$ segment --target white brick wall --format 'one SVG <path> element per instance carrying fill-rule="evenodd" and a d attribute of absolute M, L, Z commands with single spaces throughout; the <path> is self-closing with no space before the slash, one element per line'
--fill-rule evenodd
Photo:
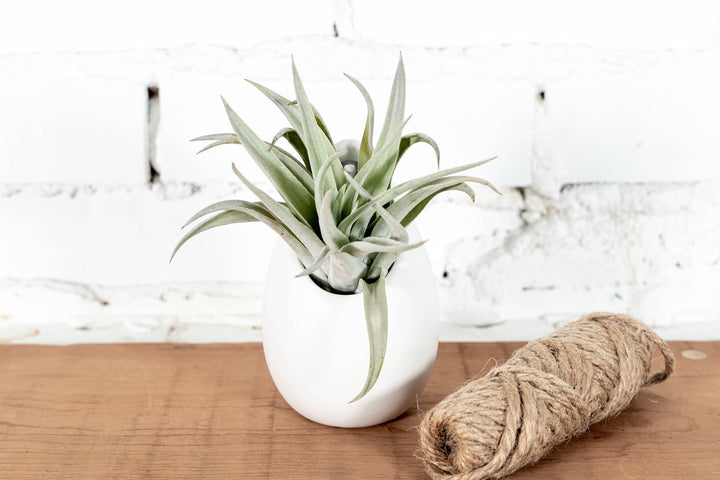
<path fill-rule="evenodd" d="M 59 3 L 40 0 L 27 0 L 11 6 L 6 4 L 0 17 L 0 54 L 11 54 L 50 51 L 92 51 L 96 52 L 156 48 L 168 48 L 189 45 L 225 45 L 237 48 L 249 48 L 264 42 L 310 35 L 329 35 L 332 31 L 332 2 L 328 0 L 308 0 L 301 2 L 266 0 L 252 5 L 232 0 L 216 0 L 200 5 L 194 2 L 162 0 L 128 0 L 109 5 L 87 0 L 70 0 Z"/>
<path fill-rule="evenodd" d="M 564 182 L 685 182 L 712 180 L 720 180 L 720 136 L 717 131 L 720 124 L 720 77 L 628 78 L 605 80 L 581 79 L 550 83 L 545 87 L 555 155 L 562 166 L 559 170 Z"/>
<path fill-rule="evenodd" d="M 146 159 L 147 87 L 139 82 L 84 80 L 64 80 L 48 77 L 41 80 L 0 80 L 0 104 L 2 108 L 0 119 L 0 149 L 4 158 L 0 165 L 0 178 L 4 183 L 135 184 L 146 182 L 149 177 L 149 169 Z"/>
<path fill-rule="evenodd" d="M 226 227 L 192 240 L 169 266 L 167 260 L 186 218 L 204 205 L 223 198 L 249 198 L 229 171 L 232 160 L 262 184 L 261 174 L 240 147 L 225 146 L 196 157 L 191 137 L 230 130 L 219 98 L 221 94 L 266 139 L 286 123 L 271 103 L 242 79 L 250 78 L 291 96 L 289 56 L 293 53 L 310 95 L 338 139 L 360 136 L 365 115 L 363 99 L 341 73 L 348 72 L 365 82 L 377 104 L 376 123 L 382 120 L 398 52 L 402 50 L 408 74 L 408 131 L 425 131 L 440 143 L 443 167 L 498 154 L 498 160 L 473 172 L 503 187 L 502 198 L 480 189 L 476 205 L 459 194 L 436 200 L 419 220 L 441 291 L 444 340 L 527 339 L 589 310 L 606 309 L 634 313 L 671 338 L 720 338 L 720 188 L 720 0 L 573 2 L 566 0 L 490 2 L 386 2 L 350 0 L 277 1 L 254 3 L 212 0 L 199 7 L 185 2 L 125 2 L 111 8 L 74 0 L 58 5 L 47 2 L 17 2 L 3 6 L 0 33 L 0 342 L 61 343 L 92 341 L 215 341 L 259 339 L 259 297 L 274 236 L 259 225 Z M 423 145 L 414 147 L 398 169 L 400 178 L 433 170 L 433 151 Z"/>
<path fill-rule="evenodd" d="M 430 47 L 460 47 L 484 44 L 580 44 L 609 49 L 623 49 L 712 48 L 720 7 L 716 1 L 708 0 L 683 1 L 682 5 L 670 0 L 654 1 L 649 0 L 586 2 L 567 0 L 507 0 L 503 2 L 469 2 L 461 0 L 447 0 L 441 3 L 430 0 L 417 0 L 413 2 L 386 2 L 382 0 L 352 1 L 352 18 L 348 25 L 350 33 L 354 38 L 394 44 Z"/>
<path fill-rule="evenodd" d="M 13 228 L 4 229 L 0 259 L 3 277 L 59 279 L 78 283 L 126 285 L 189 281 L 262 281 L 274 239 L 270 231 L 257 224 L 225 227 L 224 232 L 219 229 L 190 240 L 170 266 L 167 261 L 182 232 L 179 228 L 191 215 L 208 204 L 226 197 L 247 198 L 246 194 L 233 194 L 225 190 L 220 195 L 206 189 L 192 195 L 180 194 L 174 198 L 162 189 L 115 188 L 111 189 L 59 191 L 41 194 L 21 192 L 0 201 L 0 218 Z M 254 240 L 248 244 L 242 239 L 248 236 Z"/>

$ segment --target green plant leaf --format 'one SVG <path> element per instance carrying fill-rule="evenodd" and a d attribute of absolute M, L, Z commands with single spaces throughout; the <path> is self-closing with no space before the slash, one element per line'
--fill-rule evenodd
<path fill-rule="evenodd" d="M 398 161 L 409 148 L 409 147 L 419 142 L 426 143 L 432 147 L 436 154 L 438 170 L 440 166 L 440 152 L 437 143 L 430 137 L 422 133 L 417 132 L 401 137 L 398 155 Z"/>
<path fill-rule="evenodd" d="M 293 129 L 302 137 L 304 133 L 302 126 L 299 109 L 296 106 L 292 105 L 290 100 L 268 88 L 253 81 L 246 79 L 247 82 L 254 86 L 277 106 L 289 122 Z"/>
<path fill-rule="evenodd" d="M 441 180 L 437 180 L 435 184 L 410 192 L 388 207 L 388 211 L 396 218 L 400 220 L 403 226 L 407 226 L 416 218 L 435 196 L 443 192 L 451 190 L 459 190 L 469 194 L 474 200 L 474 192 L 465 182 L 485 181 L 474 177 L 450 177 Z M 397 258 L 388 253 L 379 253 L 372 261 L 369 268 L 367 278 L 372 279 L 387 271 Z M 387 232 L 387 226 L 380 220 L 372 230 L 372 235 L 382 236 Z"/>
<path fill-rule="evenodd" d="M 350 213 L 350 206 L 344 203 L 347 196 L 348 185 L 347 183 L 342 185 L 338 191 L 338 193 L 334 199 L 333 211 L 338 211 L 339 215 L 335 217 L 338 222 L 348 214 Z"/>
<path fill-rule="evenodd" d="M 324 178 L 326 174 L 333 164 L 339 165 L 341 170 L 344 172 L 340 163 L 340 158 L 347 150 L 333 153 L 325 160 L 316 172 L 314 178 L 315 182 L 314 187 L 314 197 L 316 208 L 319 212 L 323 200 L 326 193 L 323 183 L 320 179 Z M 335 191 L 335 186 L 329 189 Z"/>
<path fill-rule="evenodd" d="M 376 383 L 380 374 L 384 360 L 387 346 L 388 326 L 388 308 L 384 276 L 380 276 L 375 282 L 371 283 L 361 280 L 366 321 L 368 333 L 370 357 L 368 372 L 364 386 L 355 398 L 348 403 L 352 403 L 364 397 Z"/>
<path fill-rule="evenodd" d="M 209 219 L 198 225 L 184 235 L 176 245 L 170 257 L 170 262 L 171 262 L 180 248 L 189 240 L 200 233 L 213 228 L 236 223 L 245 223 L 257 221 L 257 218 L 244 212 L 236 211 L 226 211 Z"/>
<path fill-rule="evenodd" d="M 480 166 L 496 158 L 496 156 L 491 158 L 447 169 L 404 182 L 381 193 L 374 197 L 374 201 L 381 205 L 384 205 L 392 201 L 397 197 L 413 189 L 422 187 L 444 177 Z M 342 231 L 347 232 L 357 222 L 367 226 L 373 214 L 374 209 L 371 204 L 365 204 L 354 210 L 341 221 L 338 226 Z M 484 181 L 484 184 L 495 191 L 496 193 L 500 193 L 490 182 Z"/>
<path fill-rule="evenodd" d="M 367 237 L 367 238 L 349 243 L 343 246 L 340 250 L 341 252 L 348 253 L 356 257 L 362 257 L 369 254 L 376 253 L 389 253 L 397 256 L 403 252 L 419 247 L 427 241 L 423 241 L 411 244 L 391 239 L 379 237 Z"/>
<path fill-rule="evenodd" d="M 233 171 L 238 177 L 259 199 L 267 210 L 269 210 L 276 219 L 307 248 L 314 257 L 322 250 L 324 244 L 311 227 L 296 217 L 290 209 L 286 206 L 281 204 L 246 179 L 233 164 L 232 167 Z"/>
<path fill-rule="evenodd" d="M 404 65 L 402 55 L 400 55 L 391 91 L 386 114 L 382 130 L 378 137 L 376 149 L 384 147 L 392 137 L 394 133 L 403 122 L 406 90 L 406 83 Z"/>
<path fill-rule="evenodd" d="M 389 187 L 397 163 L 400 139 L 402 134 L 402 130 L 410 117 L 403 122 L 405 99 L 405 77 L 403 61 L 400 54 L 383 127 L 372 155 L 359 171 L 355 178 L 361 185 L 373 195 L 377 195 Z"/>
<path fill-rule="evenodd" d="M 374 107 L 373 102 L 366 88 L 357 80 L 348 74 L 344 74 L 359 90 L 365 100 L 367 107 L 367 113 L 365 126 L 359 150 L 358 170 L 362 168 L 373 153 L 373 143 L 374 113 Z"/>
<path fill-rule="evenodd" d="M 235 133 L 222 133 L 218 134 L 212 134 L 196 137 L 190 140 L 191 142 L 200 141 L 214 141 L 229 140 L 233 140 L 239 143 L 239 141 Z"/>
<path fill-rule="evenodd" d="M 407 243 L 408 239 L 408 233 L 398 220 L 397 220 L 361 186 L 345 171 L 346 180 L 358 193 L 362 197 L 372 206 L 380 217 L 385 220 L 385 224 L 389 227 L 391 233 L 391 237 L 402 242 Z M 349 236 L 352 238 L 360 238 L 364 237 L 365 228 L 361 227 L 363 231 L 359 232 L 352 232 Z"/>
<path fill-rule="evenodd" d="M 224 105 L 233 129 L 245 148 L 277 190 L 284 200 L 291 206 L 294 211 L 310 225 L 316 225 L 317 217 L 313 198 L 302 185 L 272 153 L 267 151 L 267 144 L 258 137 L 242 120 L 223 98 Z"/>
<path fill-rule="evenodd" d="M 398 125 L 388 142 L 383 146 L 379 143 L 372 155 L 355 177 L 358 183 L 374 196 L 388 189 L 394 173 L 395 167 L 397 163 L 399 144 L 403 128 L 412 117 L 408 117 L 402 124 Z"/>
<path fill-rule="evenodd" d="M 433 198 L 438 194 L 453 190 L 465 193 L 474 201 L 475 197 L 475 193 L 471 187 L 465 183 L 461 183 L 441 190 L 432 196 L 425 199 L 413 207 L 405 216 L 402 221 L 403 224 L 407 226 L 420 214 Z"/>
<path fill-rule="evenodd" d="M 290 173 L 304 185 L 309 194 L 313 194 L 314 182 L 309 172 L 302 163 L 289 153 L 273 143 L 280 137 L 276 136 L 271 143 L 268 144 L 268 151 L 274 153 L 276 157 L 290 172 Z M 217 140 L 197 152 L 199 154 L 217 146 L 227 144 L 242 144 L 236 134 L 215 134 L 195 138 L 190 141 L 211 140 Z M 292 129 L 283 129 L 287 131 Z"/>
<path fill-rule="evenodd" d="M 240 142 L 236 140 L 221 140 L 213 142 L 211 144 L 207 145 L 201 149 L 196 152 L 196 154 L 199 154 L 218 146 L 222 145 L 231 144 L 240 144 Z"/>
<path fill-rule="evenodd" d="M 339 162 L 330 166 L 333 173 L 332 177 L 323 175 L 318 177 L 318 171 L 327 158 L 335 153 L 335 148 L 319 126 L 316 119 L 314 109 L 310 103 L 293 60 L 292 64 L 293 78 L 302 125 L 303 141 L 308 151 L 312 173 L 316 183 L 320 182 L 322 195 L 333 188 L 339 188 L 345 182 L 342 173 L 342 168 Z"/>
<path fill-rule="evenodd" d="M 319 224 L 323 242 L 330 247 L 331 251 L 336 251 L 349 242 L 348 238 L 337 228 L 332 211 L 332 200 L 336 190 L 330 190 L 325 195 L 318 210 Z"/>
<path fill-rule="evenodd" d="M 235 134 L 223 133 L 225 134 L 219 134 L 207 135 L 191 139 L 190 141 L 209 141 L 214 140 L 213 143 L 206 146 L 200 150 L 195 153 L 199 154 L 218 146 L 228 144 L 241 144 L 241 143 Z"/>
<path fill-rule="evenodd" d="M 330 144 L 330 146 L 334 144 L 332 137 L 328 128 L 324 120 L 317 109 L 313 105 L 312 107 L 314 114 L 315 120 L 318 126 L 326 137 Z"/>
<path fill-rule="evenodd" d="M 278 140 L 282 138 L 287 138 L 288 135 L 292 132 L 296 134 L 297 136 L 297 132 L 292 128 L 290 127 L 286 127 L 278 131 L 271 141 L 269 146 L 268 151 L 272 150 Z"/>
<path fill-rule="evenodd" d="M 299 180 L 310 194 L 314 194 L 314 182 L 311 175 L 299 161 L 288 152 L 276 146 L 272 146 L 272 150 L 275 155 L 290 172 L 293 176 Z"/>
<path fill-rule="evenodd" d="M 328 256 L 327 262 L 328 282 L 334 291 L 344 293 L 356 293 L 360 279 L 364 276 L 368 266 L 360 259 L 347 253 L 338 251 L 331 251 Z"/>
<path fill-rule="evenodd" d="M 262 206 L 240 200 L 217 203 L 207 207 L 196 214 L 193 218 L 198 218 L 213 212 L 222 207 L 228 206 L 233 208 L 224 211 L 205 220 L 194 227 L 184 235 L 173 250 L 170 261 L 172 260 L 177 252 L 188 240 L 201 233 L 210 229 L 230 224 L 258 221 L 263 223 L 275 231 L 290 247 L 304 265 L 312 263 L 313 257 L 305 246 L 294 237 L 285 226 L 278 222 Z M 328 275 L 323 271 L 315 271 L 314 276 L 326 285 Z"/>
<path fill-rule="evenodd" d="M 327 256 L 330 251 L 329 247 L 326 245 L 320 252 L 313 262 L 302 271 L 295 276 L 300 277 L 312 274 L 318 269 L 319 269 L 322 264 L 325 260 Z"/>
<path fill-rule="evenodd" d="M 275 219 L 269 211 L 259 202 L 250 202 L 243 200 L 225 200 L 211 204 L 205 207 L 192 216 L 181 228 L 185 228 L 196 221 L 203 216 L 220 211 L 231 210 L 242 212 L 246 210 L 252 210 L 262 215 L 266 215 L 268 218 Z M 251 219 L 247 221 L 257 221 L 257 217 L 250 215 Z"/>
<path fill-rule="evenodd" d="M 276 134 L 271 143 L 273 146 L 281 138 L 285 138 L 293 147 L 300 156 L 308 172 L 311 171 L 307 150 L 300 136 L 296 130 L 287 126 L 281 130 Z"/>
<path fill-rule="evenodd" d="M 406 227 L 415 217 L 407 219 L 407 215 L 420 204 L 424 202 L 424 206 L 436 195 L 450 188 L 454 188 L 466 182 L 481 183 L 485 182 L 482 178 L 463 176 L 453 176 L 435 180 L 422 187 L 414 189 L 387 207 L 387 210 L 390 215 Z M 385 222 L 383 218 L 377 222 L 372 231 L 372 235 L 381 237 L 385 236 L 392 231 Z M 474 198 L 474 192 L 470 189 L 471 198 Z"/>

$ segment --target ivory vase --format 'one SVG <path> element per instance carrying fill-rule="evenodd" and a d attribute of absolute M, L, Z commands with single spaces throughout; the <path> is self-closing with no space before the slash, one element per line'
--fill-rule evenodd
<path fill-rule="evenodd" d="M 308 277 L 294 277 L 302 269 L 295 254 L 283 241 L 279 239 L 271 258 L 263 300 L 262 335 L 265 358 L 274 383 L 284 399 L 298 413 L 315 422 L 338 427 L 362 427 L 380 424 L 398 417 L 415 404 L 429 377 L 436 357 L 438 342 L 438 301 L 434 275 L 424 246 L 402 253 L 386 277 L 386 288 L 389 314 L 387 348 L 381 372 L 375 385 L 362 399 L 349 403 L 362 389 L 368 372 L 369 360 L 369 344 L 362 293 L 344 295 L 329 293 L 318 286 Z M 419 239 L 418 230 L 411 226 L 409 230 L 411 243 Z"/>

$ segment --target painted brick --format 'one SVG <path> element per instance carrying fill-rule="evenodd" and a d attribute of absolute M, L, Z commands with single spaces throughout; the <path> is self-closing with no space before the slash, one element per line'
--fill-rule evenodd
<path fill-rule="evenodd" d="M 406 132 L 419 131 L 429 134 L 439 143 L 441 154 L 441 168 L 448 168 L 495 156 L 499 157 L 490 163 L 467 172 L 485 178 L 500 186 L 527 186 L 531 180 L 530 156 L 532 146 L 535 91 L 530 83 L 485 81 L 459 77 L 444 77 L 408 86 L 407 113 L 415 113 L 406 128 Z M 429 147 L 421 144 L 412 148 L 398 167 L 397 176 L 400 180 L 419 175 L 417 165 L 424 165 L 425 174 L 433 170 L 434 155 Z M 417 160 L 421 154 L 426 160 L 421 164 Z"/>
<path fill-rule="evenodd" d="M 269 101 L 265 101 L 263 96 L 240 78 L 231 78 L 208 75 L 187 74 L 166 78 L 161 82 L 160 123 L 157 147 L 158 167 L 164 182 L 181 181 L 200 183 L 211 181 L 237 182 L 229 166 L 233 161 L 252 180 L 256 182 L 262 178 L 262 173 L 241 146 L 233 145 L 221 146 L 200 155 L 195 154 L 209 142 L 190 143 L 191 139 L 202 135 L 228 132 L 232 131 L 221 101 L 221 94 L 229 104 L 261 138 L 268 140 L 285 124 L 281 115 Z"/>
<path fill-rule="evenodd" d="M 530 157 L 533 129 L 534 89 L 530 84 L 515 82 L 493 82 L 443 77 L 425 82 L 408 82 L 406 113 L 414 113 L 404 132 L 422 131 L 430 135 L 439 143 L 441 151 L 441 167 L 446 168 L 497 155 L 498 160 L 473 172 L 500 185 L 526 185 L 530 183 Z M 160 172 L 164 181 L 234 181 L 229 166 L 232 161 L 244 166 L 249 179 L 262 183 L 265 179 L 241 146 L 222 146 L 197 157 L 194 153 L 202 146 L 188 143 L 188 139 L 204 134 L 231 131 L 219 97 L 223 94 L 228 102 L 263 139 L 270 140 L 279 129 L 288 125 L 287 121 L 271 103 L 253 87 L 239 79 L 197 74 L 168 77 L 161 83 L 161 122 L 158 148 Z M 366 115 L 365 103 L 353 85 L 338 75 L 338 79 L 319 81 L 304 81 L 309 96 L 328 124 L 335 141 L 346 138 L 361 138 Z M 431 172 L 435 166 L 434 154 L 428 146 L 420 145 L 412 148 L 398 168 L 397 181 Z M 375 121 L 376 137 L 381 128 L 391 83 L 390 78 L 386 81 L 363 81 L 373 98 L 376 110 Z M 289 98 L 295 98 L 289 80 L 258 81 Z"/>
<path fill-rule="evenodd" d="M 550 211 L 535 222 L 505 233 L 497 240 L 482 234 L 457 242 L 447 254 L 448 282 L 452 282 L 452 292 L 471 292 L 461 310 L 470 310 L 477 324 L 483 320 L 482 311 L 492 311 L 498 319 L 535 317 L 571 319 L 585 312 L 602 310 L 630 312 L 655 327 L 697 323 L 717 323 L 720 318 L 717 298 L 709 292 L 717 290 L 720 277 L 720 219 L 717 214 L 720 197 L 716 182 L 693 185 L 584 185 L 566 189 Z"/>
<path fill-rule="evenodd" d="M 70 0 L 66 12 L 85 8 L 84 17 L 65 17 L 51 5 L 18 4 L 0 22 L 0 148 L 0 214 L 4 227 L 0 246 L 0 342 L 187 341 L 258 340 L 260 292 L 275 235 L 260 225 L 231 226 L 206 233 L 186 245 L 170 266 L 166 262 L 188 216 L 212 201 L 248 195 L 218 182 L 236 182 L 228 165 L 234 160 L 251 179 L 266 187 L 264 178 L 240 146 L 224 146 L 197 157 L 190 137 L 230 130 L 218 95 L 222 95 L 266 140 L 287 123 L 268 100 L 241 79 L 247 76 L 292 98 L 289 53 L 293 53 L 311 97 L 338 139 L 361 135 L 366 107 L 356 89 L 339 74 L 345 70 L 365 83 L 376 102 L 376 131 L 380 130 L 399 47 L 403 48 L 408 75 L 407 132 L 424 131 L 439 141 L 443 168 L 497 153 L 498 160 L 473 172 L 501 186 L 531 185 L 528 189 L 505 188 L 501 197 L 478 186 L 478 205 L 456 191 L 433 202 L 418 220 L 438 282 L 446 340 L 526 340 L 590 310 L 629 311 L 671 338 L 720 339 L 720 309 L 716 292 L 720 281 L 718 169 L 719 85 L 718 1 L 602 3 L 512 1 L 491 5 L 482 2 L 414 3 L 412 10 L 389 2 L 337 0 L 329 7 L 276 2 L 234 14 L 242 6 L 220 1 L 196 11 L 165 1 L 145 5 L 133 0 L 105 13 L 92 4 Z M 160 131 L 157 164 L 163 184 L 151 190 L 135 184 L 146 182 L 147 81 L 160 85 Z M 414 146 L 399 167 L 398 180 L 434 170 L 434 155 L 427 145 Z M 332 19 L 336 21 L 341 39 L 330 39 Z M 536 101 L 537 86 L 545 88 L 545 103 Z M 264 21 L 281 8 L 291 14 Z"/>
<path fill-rule="evenodd" d="M 264 42 L 306 35 L 332 35 L 332 2 L 328 0 L 312 0 L 304 2 L 292 2 L 273 0 L 249 4 L 230 0 L 211 0 L 200 5 L 190 2 L 175 2 L 164 0 L 150 2 L 134 0 L 105 5 L 86 0 L 71 0 L 61 3 L 35 1 L 19 2 L 4 5 L 0 23 L 0 54 L 46 51 L 86 51 L 125 50 L 147 48 L 164 48 L 189 45 L 224 45 L 245 49 Z"/>
<path fill-rule="evenodd" d="M 93 194 L 80 192 L 74 195 L 36 196 L 22 194 L 0 199 L 0 217 L 6 225 L 0 243 L 1 276 L 25 278 L 51 278 L 69 281 L 112 285 L 180 281 L 262 281 L 271 249 L 275 242 L 274 232 L 259 224 L 232 225 L 206 232 L 188 242 L 169 265 L 170 253 L 182 234 L 180 227 L 192 214 L 214 201 L 233 197 L 228 195 L 198 194 L 186 198 L 166 200 L 161 195 L 145 190 L 99 191 Z"/>
<path fill-rule="evenodd" d="M 720 137 L 717 133 L 720 129 L 720 78 L 635 78 L 600 80 L 577 80 L 550 83 L 545 89 L 552 140 L 552 149 L 560 168 L 558 174 L 566 182 L 676 182 L 720 179 Z"/>
<path fill-rule="evenodd" d="M 0 183 L 43 183 L 108 184 L 141 183 L 148 180 L 148 171 L 146 146 L 147 88 L 138 83 L 91 80 L 59 80 L 47 78 L 42 81 L 0 81 L 0 147 L 3 157 L 0 163 Z"/>
<path fill-rule="evenodd" d="M 631 2 L 612 0 L 601 2 L 575 2 L 571 0 L 548 0 L 541 2 L 530 0 L 513 0 L 502 2 L 469 2 L 461 0 L 451 0 L 440 3 L 430 0 L 416 0 L 410 8 L 406 2 L 386 2 L 379 0 L 353 1 L 351 28 L 339 32 L 341 37 L 358 38 L 390 44 L 436 47 L 452 47 L 491 44 L 528 43 L 579 44 L 611 49 L 712 48 L 720 5 L 713 0 L 696 0 L 681 2 L 644 0 Z"/>

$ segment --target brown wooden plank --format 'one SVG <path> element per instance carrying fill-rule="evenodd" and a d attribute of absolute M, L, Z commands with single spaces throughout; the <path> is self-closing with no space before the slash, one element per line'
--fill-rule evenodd
<path fill-rule="evenodd" d="M 23 479 L 51 478 L 56 479 L 426 479 L 421 462 L 414 456 L 419 415 L 417 407 L 395 421 L 376 427 L 350 430 L 319 426 L 295 414 L 274 390 L 258 344 L 201 345 L 156 345 L 115 344 L 111 345 L 45 346 L 0 346 L 0 478 Z M 720 479 L 720 342 L 676 342 L 671 344 L 677 358 L 677 372 L 666 382 L 643 390 L 628 410 L 612 420 L 596 425 L 580 438 L 558 448 L 538 464 L 513 475 L 513 479 L 575 478 L 592 479 Z M 472 376 L 478 376 L 509 356 L 521 343 L 443 343 L 429 386 L 418 401 L 423 412 Z M 704 360 L 682 358 L 681 352 L 692 347 L 708 355 Z"/>

